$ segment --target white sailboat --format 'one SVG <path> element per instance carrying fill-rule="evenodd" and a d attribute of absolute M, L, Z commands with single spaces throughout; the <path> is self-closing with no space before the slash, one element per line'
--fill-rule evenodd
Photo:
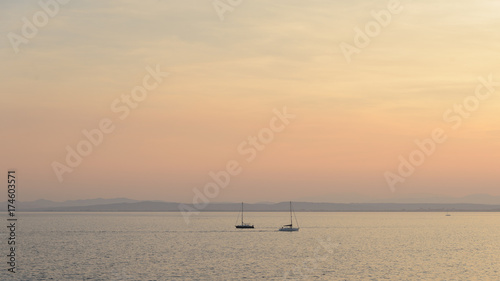
<path fill-rule="evenodd" d="M 241 229 L 252 229 L 254 228 L 254 224 L 244 223 L 243 216 L 243 203 L 242 201 L 241 208 L 241 224 L 237 225 L 235 225 L 236 228 Z"/>
<path fill-rule="evenodd" d="M 293 210 L 292 209 L 292 205 L 290 200 L 290 224 L 284 225 L 278 230 L 281 231 L 298 231 L 299 229 L 298 222 L 295 215 L 296 225 L 298 227 L 293 227 L 293 224 L 292 213 L 294 214 Z"/>

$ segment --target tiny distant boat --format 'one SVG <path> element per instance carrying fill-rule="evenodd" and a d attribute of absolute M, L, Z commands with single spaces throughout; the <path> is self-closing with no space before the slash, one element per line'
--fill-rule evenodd
<path fill-rule="evenodd" d="M 448 212 L 445 216 L 451 216 Z"/>
<path fill-rule="evenodd" d="M 290 224 L 284 225 L 278 230 L 281 231 L 299 231 L 298 223 L 295 215 L 295 219 L 296 221 L 297 227 L 293 227 L 293 225 L 292 212 L 294 216 L 294 213 L 292 209 L 292 205 L 290 200 Z"/>
<path fill-rule="evenodd" d="M 252 229 L 254 228 L 254 224 L 244 223 L 243 216 L 243 203 L 242 201 L 241 210 L 241 224 L 237 225 L 234 226 L 238 229 Z"/>

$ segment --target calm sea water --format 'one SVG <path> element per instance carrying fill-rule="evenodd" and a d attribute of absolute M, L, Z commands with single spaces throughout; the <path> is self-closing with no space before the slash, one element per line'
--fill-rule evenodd
<path fill-rule="evenodd" d="M 246 221 L 256 224 L 255 230 L 239 230 L 234 228 L 237 213 L 201 213 L 192 217 L 188 226 L 179 213 L 18 213 L 17 254 L 18 272 L 14 275 L 6 271 L 7 252 L 6 233 L 2 230 L 2 255 L 4 260 L 0 280 L 293 280 L 500 280 L 500 213 L 453 213 L 448 217 L 441 213 L 297 213 L 301 231 L 290 233 L 277 231 L 280 225 L 288 223 L 288 213 L 245 213 Z"/>

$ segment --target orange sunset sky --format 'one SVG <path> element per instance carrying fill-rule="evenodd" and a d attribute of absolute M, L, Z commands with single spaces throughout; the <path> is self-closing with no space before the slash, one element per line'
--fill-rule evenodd
<path fill-rule="evenodd" d="M 19 201 L 41 199 L 64 200 L 123 197 L 138 199 L 191 202 L 194 187 L 200 190 L 212 180 L 208 172 L 224 170 L 229 160 L 236 161 L 242 169 L 213 201 L 279 201 L 341 193 L 355 193 L 383 198 L 407 193 L 427 193 L 456 196 L 480 193 L 499 195 L 500 123 L 500 2 L 487 0 L 469 1 L 366 1 L 283 0 L 221 1 L 225 6 L 214 6 L 213 0 L 165 1 L 70 1 L 66 4 L 58 3 L 58 11 L 29 38 L 22 34 L 24 26 L 37 12 L 44 11 L 37 1 L 1 1 L 0 6 L 1 35 L 0 174 L 14 168 L 17 172 Z M 392 193 L 385 176 L 388 171 L 397 175 L 401 156 L 406 159 L 418 148 L 414 141 L 430 138 L 437 127 L 447 136 L 403 182 L 398 182 Z M 95 130 L 106 117 L 114 127 L 71 172 L 64 173 L 60 182 L 54 168 L 54 162 L 66 165 L 67 147 L 74 149 L 85 137 L 81 130 Z M 276 114 L 285 108 L 294 118 L 248 161 L 249 154 L 242 154 L 238 147 L 269 126 Z M 156 66 L 168 74 L 124 117 L 111 104 L 130 94 Z M 368 46 L 356 46 L 357 28 L 363 31 L 388 4 L 399 9 L 368 37 Z M 341 48 L 343 42 L 357 49 L 347 59 Z M 480 99 L 475 96 L 477 87 L 489 95 Z M 489 77 L 490 91 L 477 79 Z M 22 43 L 13 44 L 12 34 L 23 37 Z M 235 4 L 221 14 L 220 8 Z M 461 107 L 467 117 L 456 112 Z"/>

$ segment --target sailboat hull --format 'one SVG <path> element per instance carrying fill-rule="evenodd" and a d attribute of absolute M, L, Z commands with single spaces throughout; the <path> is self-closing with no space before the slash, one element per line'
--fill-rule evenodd
<path fill-rule="evenodd" d="M 287 228 L 283 227 L 278 230 L 280 231 L 290 231 L 288 232 L 295 231 L 299 231 L 299 228 L 293 228 L 285 227 Z"/>
<path fill-rule="evenodd" d="M 239 229 L 253 229 L 254 227 L 254 225 L 236 225 L 235 227 Z"/>

